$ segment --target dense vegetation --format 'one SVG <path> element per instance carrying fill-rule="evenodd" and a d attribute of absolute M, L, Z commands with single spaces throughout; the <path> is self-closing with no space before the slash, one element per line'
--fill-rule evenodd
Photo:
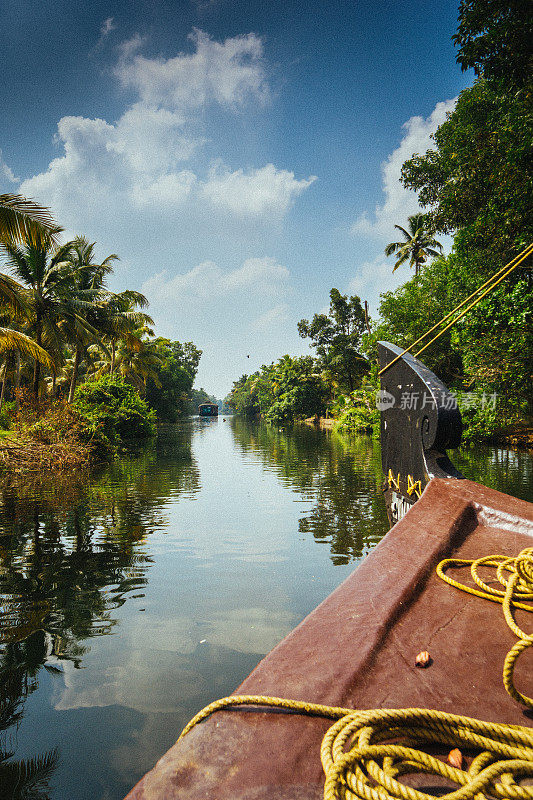
<path fill-rule="evenodd" d="M 531 143 L 533 74 L 533 18 L 527 4 L 488 0 L 461 0 L 456 36 L 457 60 L 463 69 L 473 68 L 476 75 L 473 85 L 460 94 L 455 108 L 434 135 L 434 146 L 424 154 L 414 154 L 402 167 L 402 183 L 417 192 L 423 211 L 409 218 L 406 226 L 396 225 L 403 239 L 389 243 L 384 252 L 395 259 L 393 270 L 407 263 L 414 268 L 414 276 L 395 291 L 382 293 L 378 319 L 366 322 L 359 298 L 343 296 L 332 288 L 330 315 L 316 314 L 311 323 L 303 319 L 298 326 L 301 335 L 310 337 L 318 358 L 283 359 L 235 382 L 228 400 L 238 412 L 259 413 L 277 425 L 315 415 L 333 415 L 340 426 L 353 430 L 370 430 L 377 420 L 374 392 L 378 388 L 375 343 L 379 338 L 407 347 L 533 241 L 533 156 Z M 533 287 L 531 257 L 484 298 L 469 313 L 425 351 L 423 359 L 457 394 L 466 424 L 466 439 L 498 439 L 513 434 L 528 440 L 533 410 L 532 364 L 533 360 Z M 438 235 L 454 234 L 451 254 L 442 256 Z M 497 393 L 497 409 L 482 399 Z M 314 392 L 307 391 L 312 376 Z"/>
<path fill-rule="evenodd" d="M 111 457 L 126 444 L 153 435 L 155 421 L 172 421 L 194 410 L 196 402 L 211 399 L 203 390 L 192 389 L 202 352 L 191 342 L 182 343 L 154 336 L 152 319 L 143 310 L 149 302 L 141 293 L 129 289 L 116 294 L 109 289 L 107 282 L 118 256 L 114 253 L 97 263 L 94 244 L 81 236 L 61 244 L 60 231 L 46 210 L 21 197 L 0 194 L 0 256 L 8 272 L 0 272 L 0 356 L 0 428 L 11 428 L 13 435 L 3 440 L 0 450 L 0 464 L 8 474 L 46 469 L 73 469 Z"/>

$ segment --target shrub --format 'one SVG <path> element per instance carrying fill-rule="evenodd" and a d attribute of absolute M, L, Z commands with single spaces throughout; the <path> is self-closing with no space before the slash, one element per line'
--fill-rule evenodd
<path fill-rule="evenodd" d="M 480 390 L 468 392 L 459 391 L 455 392 L 463 423 L 462 443 L 499 441 L 501 434 L 506 427 L 513 422 L 510 418 L 504 416 L 496 403 L 492 402 L 490 397 Z"/>
<path fill-rule="evenodd" d="M 14 409 L 15 403 L 11 401 L 9 402 L 4 402 L 4 403 L 0 412 L 0 429 L 5 430 L 10 429 L 12 421 L 12 416 Z"/>
<path fill-rule="evenodd" d="M 380 415 L 376 405 L 377 378 L 373 374 L 364 378 L 360 389 L 348 395 L 340 395 L 337 399 L 333 411 L 336 418 L 335 428 L 341 431 L 353 433 L 371 433 L 379 436 Z"/>
<path fill-rule="evenodd" d="M 152 436 L 155 431 L 155 414 L 138 394 L 135 388 L 118 376 L 108 375 L 95 380 L 86 381 L 77 388 L 72 408 L 80 415 L 86 435 L 93 436 L 107 440 L 111 445 L 116 446 L 128 441 L 142 439 Z"/>

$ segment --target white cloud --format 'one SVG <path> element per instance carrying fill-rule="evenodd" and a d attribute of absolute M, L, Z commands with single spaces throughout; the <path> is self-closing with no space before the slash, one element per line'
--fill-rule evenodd
<path fill-rule="evenodd" d="M 264 332 L 277 327 L 282 323 L 285 324 L 289 318 L 289 306 L 285 303 L 281 303 L 269 309 L 254 320 L 251 324 L 252 329 L 259 332 Z"/>
<path fill-rule="evenodd" d="M 116 73 L 123 83 L 136 89 L 139 96 L 115 122 L 66 115 L 59 121 L 56 141 L 64 153 L 49 164 L 48 170 L 23 182 L 20 191 L 52 207 L 57 218 L 70 229 L 94 222 L 96 227 L 128 213 L 135 214 L 149 209 L 153 221 L 158 214 L 164 218 L 163 225 L 168 224 L 168 211 L 183 212 L 186 202 L 190 228 L 205 229 L 215 210 L 220 220 L 231 215 L 238 219 L 277 221 L 289 210 L 295 199 L 314 181 L 314 177 L 298 179 L 293 173 L 270 164 L 257 168 L 229 170 L 220 158 L 217 166 L 202 165 L 201 152 L 206 137 L 202 134 L 210 102 L 216 102 L 231 111 L 248 100 L 257 104 L 269 96 L 261 40 L 253 34 L 230 38 L 219 44 L 197 29 L 192 36 L 195 52 L 166 59 L 149 59 L 139 53 L 145 41 L 137 36 L 123 44 Z M 13 175 L 6 166 L 5 173 L 8 178 Z M 143 217 L 138 226 L 147 222 Z"/>
<path fill-rule="evenodd" d="M 298 196 L 316 180 L 315 175 L 305 179 L 297 180 L 293 172 L 278 169 L 271 163 L 263 167 L 246 173 L 241 169 L 231 172 L 224 168 L 214 168 L 202 188 L 203 195 L 214 205 L 233 212 L 239 216 L 282 215 L 287 212 L 294 200 Z"/>
<path fill-rule="evenodd" d="M 123 46 L 121 59 L 115 70 L 116 75 L 124 86 L 134 88 L 145 105 L 155 107 L 163 106 L 180 110 L 195 109 L 212 102 L 227 106 L 240 106 L 250 97 L 262 103 L 270 98 L 263 56 L 262 40 L 253 33 L 226 39 L 223 43 L 215 42 L 205 32 L 195 29 L 190 38 L 197 47 L 193 54 L 180 54 L 170 59 L 148 58 L 138 52 L 143 42 L 137 36 Z"/>
<path fill-rule="evenodd" d="M 152 182 L 146 185 L 136 184 L 132 187 L 132 201 L 139 207 L 162 208 L 166 206 L 170 208 L 178 206 L 189 197 L 196 182 L 196 175 L 187 169 L 179 172 L 160 176 Z"/>
<path fill-rule="evenodd" d="M 3 159 L 2 152 L 0 149 L 0 178 L 6 179 L 10 183 L 16 183 L 20 180 L 15 175 L 12 170 Z"/>
<path fill-rule="evenodd" d="M 361 265 L 356 276 L 351 281 L 348 288 L 348 292 L 368 300 L 371 314 L 375 314 L 378 306 L 380 293 L 386 291 L 392 291 L 402 284 L 410 276 L 406 276 L 405 271 L 399 270 L 393 273 L 394 261 L 385 259 L 384 255 L 379 255 L 375 258 L 365 262 Z"/>
<path fill-rule="evenodd" d="M 108 36 L 111 32 L 117 28 L 117 26 L 114 22 L 114 17 L 109 17 L 104 20 L 101 26 L 100 33 L 100 37 L 104 37 Z"/>
<path fill-rule="evenodd" d="M 429 117 L 425 119 L 420 116 L 411 117 L 402 127 L 406 132 L 399 146 L 391 154 L 382 165 L 384 203 L 376 206 L 372 214 L 364 213 L 356 220 L 351 229 L 352 233 L 380 238 L 394 235 L 394 224 L 404 224 L 408 216 L 420 210 L 416 193 L 403 187 L 400 181 L 401 168 L 404 162 L 416 153 L 423 153 L 433 145 L 431 136 L 445 119 L 447 114 L 453 110 L 456 104 L 456 99 L 439 102 Z"/>
<path fill-rule="evenodd" d="M 201 299 L 204 305 L 209 301 L 219 306 L 221 313 L 225 312 L 224 298 L 236 299 L 252 295 L 262 298 L 280 297 L 288 290 L 289 270 L 270 257 L 246 259 L 241 267 L 225 272 L 214 261 L 205 261 L 186 272 L 170 277 L 166 270 L 155 275 L 143 283 L 142 290 L 154 303 L 175 308 L 196 299 Z"/>
<path fill-rule="evenodd" d="M 95 240 L 103 255 L 116 251 L 121 257 L 112 280 L 112 288 L 142 288 L 151 303 L 150 311 L 162 336 L 194 341 L 204 350 L 198 379 L 208 390 L 225 394 L 232 377 L 243 370 L 238 354 L 248 337 L 253 337 L 252 355 L 260 363 L 273 359 L 292 333 L 299 343 L 283 304 L 290 290 L 289 269 L 264 254 L 279 248 L 282 221 L 300 195 L 314 182 L 315 176 L 300 175 L 272 163 L 243 161 L 242 133 L 250 130 L 270 97 L 262 42 L 254 33 L 217 42 L 198 30 L 191 37 L 191 51 L 166 59 L 145 56 L 146 41 L 137 35 L 122 45 L 114 76 L 134 94 L 132 100 L 114 120 L 65 115 L 58 123 L 56 139 L 58 154 L 43 172 L 23 181 L 20 192 L 51 208 L 55 218 L 71 235 L 82 233 Z M 261 337 L 252 334 L 261 329 Z"/>

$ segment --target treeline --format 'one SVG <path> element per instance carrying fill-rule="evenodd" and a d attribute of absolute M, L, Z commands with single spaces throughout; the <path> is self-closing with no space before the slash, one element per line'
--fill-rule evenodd
<path fill-rule="evenodd" d="M 147 297 L 131 289 L 116 293 L 107 285 L 118 255 L 112 254 L 100 261 L 95 258 L 95 245 L 82 236 L 61 244 L 59 240 L 61 229 L 55 225 L 47 210 L 19 196 L 0 194 L 0 262 L 4 269 L 0 274 L 0 428 L 16 428 L 17 439 L 4 439 L 0 462 L 9 471 L 37 469 L 49 459 L 51 466 L 73 467 L 92 458 L 108 456 L 127 438 L 141 438 L 153 433 L 155 420 L 172 422 L 196 410 L 198 402 L 211 399 L 204 390 L 192 389 L 202 352 L 192 342 L 182 343 L 155 336 L 151 317 L 146 312 Z"/>
<path fill-rule="evenodd" d="M 391 242 L 384 252 L 395 259 L 393 270 L 407 264 L 414 268 L 414 276 L 395 291 L 382 293 L 377 320 L 366 320 L 360 300 L 332 290 L 329 315 L 317 314 L 310 324 L 304 319 L 299 325 L 300 334 L 311 339 L 317 358 L 285 358 L 237 381 L 228 399 L 237 412 L 257 413 L 278 424 L 327 412 L 336 417 L 340 425 L 355 430 L 369 430 L 376 420 L 374 393 L 377 388 L 376 341 L 383 338 L 403 347 L 411 344 L 533 241 L 533 158 L 531 134 L 533 127 L 532 17 L 527 4 L 509 4 L 501 0 L 462 0 L 459 9 L 459 24 L 454 39 L 461 68 L 475 70 L 474 85 L 460 93 L 456 106 L 434 135 L 434 146 L 423 155 L 414 155 L 403 165 L 401 183 L 417 192 L 423 211 L 409 218 L 405 227 L 398 225 L 401 240 Z M 466 439 L 495 439 L 522 426 L 527 440 L 533 409 L 533 277 L 530 257 L 475 306 L 468 314 L 425 351 L 422 359 L 457 393 L 467 426 Z M 437 238 L 443 234 L 454 234 L 452 251 L 446 257 Z M 483 398 L 497 396 L 496 408 Z"/>

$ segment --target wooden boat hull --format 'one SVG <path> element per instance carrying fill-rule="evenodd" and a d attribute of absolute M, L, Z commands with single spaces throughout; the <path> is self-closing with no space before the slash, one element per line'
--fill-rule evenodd
<path fill-rule="evenodd" d="M 533 544 L 533 505 L 468 481 L 433 478 L 418 501 L 347 580 L 261 661 L 235 693 L 240 694 L 265 694 L 352 708 L 426 707 L 504 723 L 533 725 L 533 716 L 509 697 L 502 684 L 502 666 L 506 653 L 517 640 L 504 621 L 501 606 L 455 590 L 436 577 L 434 568 L 443 557 L 473 558 L 493 553 L 513 555 Z M 319 756 L 320 742 L 330 723 L 326 720 L 273 710 L 240 709 L 219 711 L 174 745 L 128 795 L 126 800 L 206 800 L 319 800 L 323 795 L 323 776 Z M 533 649 L 524 653 L 516 671 L 516 682 L 526 690 L 533 670 Z M 427 670 L 417 669 L 414 664 L 417 652 L 428 650 L 434 662 Z M 518 623 L 528 624 L 526 612 L 518 612 Z"/>

